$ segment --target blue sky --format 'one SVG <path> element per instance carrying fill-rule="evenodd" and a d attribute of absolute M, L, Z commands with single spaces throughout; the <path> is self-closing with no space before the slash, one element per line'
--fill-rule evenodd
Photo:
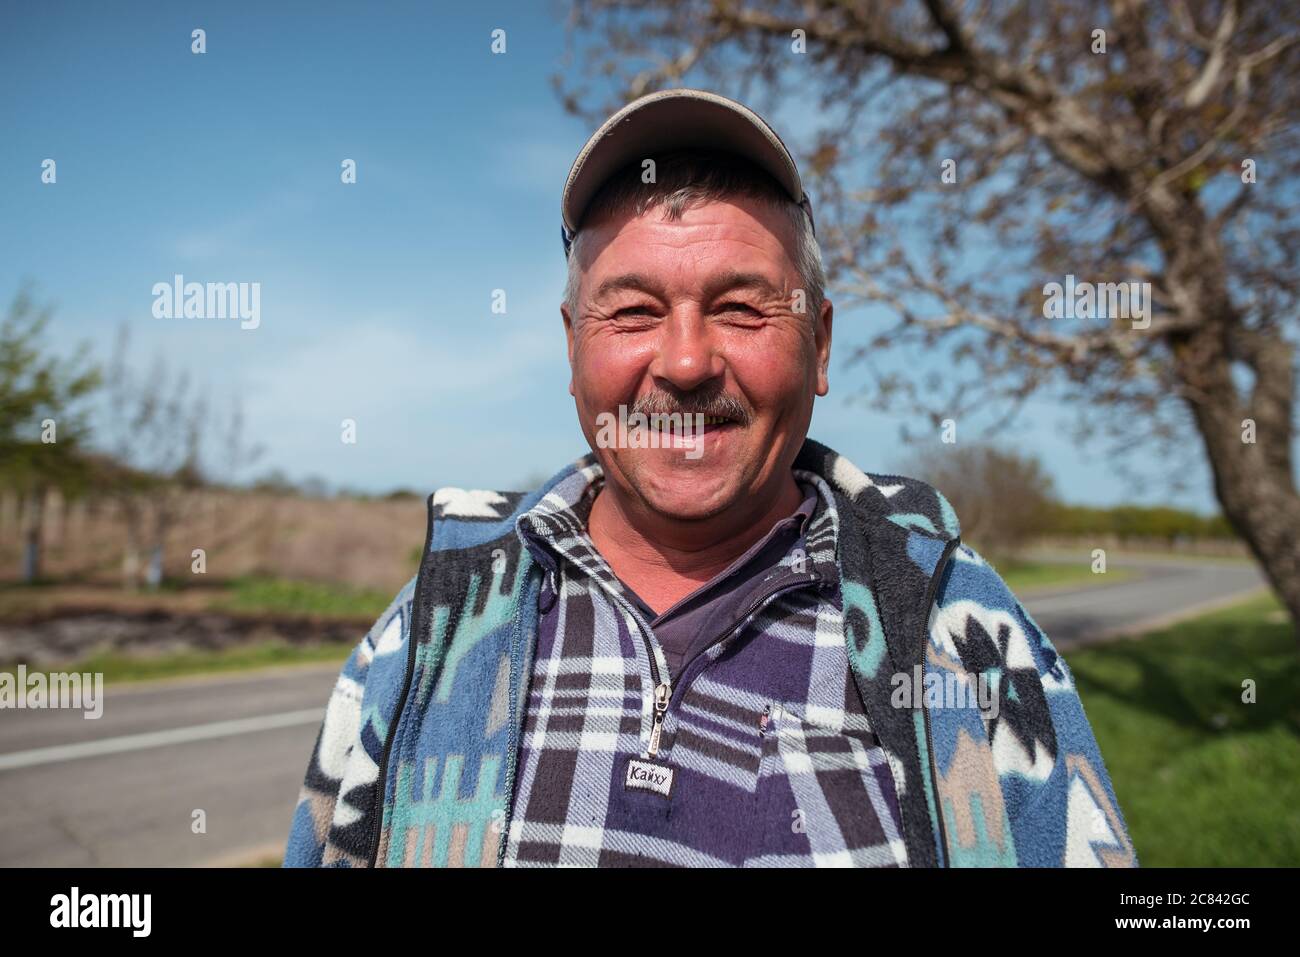
<path fill-rule="evenodd" d="M 215 403 L 243 401 L 250 437 L 266 449 L 257 467 L 368 490 L 456 485 L 504 488 L 550 473 L 586 450 L 569 396 L 559 303 L 565 279 L 557 209 L 567 167 L 591 130 L 563 111 L 549 83 L 564 53 L 563 8 L 549 4 L 153 4 L 107 5 L 46 3 L 6 7 L 0 43 L 0 295 L 5 304 L 25 281 L 58 307 L 52 330 L 59 348 L 90 338 L 106 357 L 117 328 L 127 323 L 142 367 L 159 354 L 203 383 Z M 1064 427 L 1069 411 L 1040 401 L 1003 440 L 1041 456 L 1067 500 L 1096 504 L 1136 501 L 1213 508 L 1205 477 L 1176 499 L 1158 484 L 1128 487 L 1096 450 L 1074 448 Z M 871 471 L 897 467 L 908 454 L 898 443 L 899 420 L 846 401 L 864 385 L 864 370 L 832 363 L 832 394 L 818 403 L 811 434 Z M 261 283 L 261 324 L 154 318 L 152 286 L 179 273 L 191 281 Z M 869 317 L 841 310 L 835 323 L 839 356 L 874 332 Z M 39 165 L 46 157 L 57 160 L 57 185 L 42 185 Z M 340 184 L 340 162 L 357 161 L 357 185 Z M 507 30 L 507 54 L 490 53 L 490 32 Z M 207 54 L 191 54 L 191 30 L 206 29 Z M 357 420 L 357 444 L 339 438 L 343 418 Z M 491 292 L 506 289 L 508 312 L 491 313 Z M 774 122 L 798 150 L 803 131 Z"/>

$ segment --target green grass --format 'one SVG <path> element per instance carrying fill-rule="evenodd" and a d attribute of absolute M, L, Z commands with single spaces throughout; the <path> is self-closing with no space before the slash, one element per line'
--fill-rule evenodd
<path fill-rule="evenodd" d="M 353 617 L 373 619 L 383 612 L 393 597 L 390 593 L 341 585 L 258 577 L 248 577 L 233 580 L 227 595 L 212 604 L 215 610 L 313 615 L 328 617 Z"/>
<path fill-rule="evenodd" d="M 115 652 L 95 655 L 73 662 L 45 668 L 28 667 L 28 673 L 75 670 L 80 672 L 103 673 L 105 683 L 148 680 L 224 672 L 239 672 L 275 666 L 327 662 L 342 664 L 356 642 L 337 642 L 308 645 L 293 645 L 280 641 L 266 641 L 216 650 L 182 652 L 146 657 Z M 0 672 L 17 673 L 14 666 L 0 667 Z"/>
<path fill-rule="evenodd" d="M 1295 637 L 1273 598 L 1261 598 L 1134 639 L 1070 652 L 1066 654 L 1143 866 L 1295 866 L 1300 863 L 1300 660 Z M 1242 703 L 1244 678 L 1255 681 L 1256 704 Z"/>
<path fill-rule="evenodd" d="M 1113 567 L 1103 574 L 1092 573 L 1090 564 L 1085 562 L 1067 563 L 1006 559 L 992 563 L 1012 591 L 1018 593 L 1029 589 L 1059 586 L 1082 586 L 1114 584 L 1132 577 L 1132 572 L 1126 569 Z"/>

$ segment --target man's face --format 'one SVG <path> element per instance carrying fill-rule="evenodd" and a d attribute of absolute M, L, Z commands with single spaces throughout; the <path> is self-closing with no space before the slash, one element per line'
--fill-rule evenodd
<path fill-rule="evenodd" d="M 797 294 L 803 284 L 792 257 L 794 232 L 785 214 L 758 199 L 736 198 L 691 206 L 678 220 L 666 221 L 659 206 L 638 217 L 625 213 L 585 227 L 579 249 L 583 271 L 576 316 L 563 309 L 572 376 L 570 385 L 583 431 L 610 481 L 656 514 L 679 519 L 704 519 L 763 500 L 780 488 L 807 433 L 815 395 L 826 395 L 832 312 L 828 301 L 814 317 Z M 662 440 L 657 448 L 600 447 L 598 415 L 617 415 L 621 404 L 632 411 L 722 414 L 726 423 L 705 426 L 702 449 L 687 450 Z"/>

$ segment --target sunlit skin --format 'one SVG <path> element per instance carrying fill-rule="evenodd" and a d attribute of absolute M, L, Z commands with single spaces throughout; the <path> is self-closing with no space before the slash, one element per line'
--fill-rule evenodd
<path fill-rule="evenodd" d="M 606 481 L 591 511 L 589 534 L 615 573 L 656 610 L 662 612 L 724 569 L 799 505 L 801 497 L 790 469 L 808 431 L 815 397 L 827 394 L 833 308 L 827 300 L 816 316 L 794 311 L 801 280 L 793 258 L 793 229 L 781 212 L 756 199 L 739 197 L 691 206 L 678 220 L 665 220 L 658 206 L 637 217 L 627 212 L 584 227 L 577 316 L 562 307 L 571 369 L 570 387 L 584 434 L 603 468 Z M 680 448 L 599 448 L 597 416 L 659 391 L 679 396 L 700 388 L 706 393 L 719 389 L 743 403 L 749 421 L 706 431 L 703 452 L 693 459 Z"/>

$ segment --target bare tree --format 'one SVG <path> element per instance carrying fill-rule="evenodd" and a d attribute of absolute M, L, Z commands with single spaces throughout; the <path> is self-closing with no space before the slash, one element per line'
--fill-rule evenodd
<path fill-rule="evenodd" d="M 962 537 L 993 561 L 1012 558 L 1049 522 L 1055 503 L 1054 484 L 1037 458 L 985 444 L 969 443 L 951 446 L 932 444 L 915 451 L 904 470 L 943 490 L 961 519 Z"/>
<path fill-rule="evenodd" d="M 144 376 L 130 366 L 130 337 L 125 326 L 121 327 L 107 373 L 107 404 L 97 438 L 118 467 L 105 471 L 105 487 L 120 506 L 125 528 L 122 570 L 123 584 L 130 589 L 142 582 L 153 589 L 162 584 L 166 542 L 184 514 L 199 519 L 200 505 L 204 505 L 212 526 L 204 540 L 207 548 L 241 536 L 265 523 L 265 510 L 250 508 L 245 500 L 233 505 L 222 499 L 264 451 L 247 440 L 242 404 L 237 400 L 215 409 L 193 385 L 188 372 L 174 371 L 159 357 Z M 147 551 L 147 563 L 140 560 Z"/>
<path fill-rule="evenodd" d="M 118 501 L 125 527 L 122 573 L 124 587 L 133 588 L 142 580 L 152 588 L 162 583 L 164 542 L 182 507 L 185 494 L 202 483 L 200 453 L 207 410 L 205 398 L 194 393 L 186 373 L 171 374 L 161 357 L 155 361 L 148 375 L 141 376 L 128 366 L 129 338 L 125 325 L 120 331 L 109 367 L 106 384 L 108 403 L 98 435 L 101 444 L 122 467 L 106 490 Z M 147 548 L 149 557 L 142 576 L 141 553 Z"/>
<path fill-rule="evenodd" d="M 618 0 L 578 0 L 571 19 L 573 42 L 589 76 L 556 81 L 568 107 L 594 116 L 630 95 L 679 84 L 706 86 L 771 105 L 798 103 L 801 118 L 818 126 L 803 152 L 838 303 L 883 310 L 889 326 L 856 349 L 853 357 L 871 370 L 873 402 L 923 411 L 936 420 L 997 413 L 990 425 L 1005 424 L 1031 395 L 1050 394 L 1079 410 L 1078 431 L 1120 453 L 1137 445 L 1157 448 L 1173 476 L 1189 460 L 1207 462 L 1224 515 L 1248 544 L 1296 622 L 1300 625 L 1300 510 L 1292 452 L 1296 414 L 1296 224 L 1298 15 L 1296 5 L 1229 0 L 1069 2 L 1062 0 L 763 0 L 676 0 L 648 5 Z M 1151 307 L 1141 323 L 1113 310 L 1068 319 L 1048 318 L 1046 284 L 1070 276 L 1098 283 L 1149 283 Z M 887 349 L 946 355 L 944 373 L 927 380 L 876 370 Z"/>
<path fill-rule="evenodd" d="M 246 420 L 242 401 L 236 398 L 228 407 L 225 417 L 214 417 L 213 432 L 217 445 L 215 462 L 205 470 L 211 480 L 230 489 L 245 478 L 249 471 L 260 459 L 266 450 L 263 445 L 250 441 L 246 434 Z M 222 527 L 234 528 L 235 514 L 228 514 L 218 505 L 212 512 Z M 232 513 L 247 511 L 247 503 L 241 502 L 231 509 Z M 252 516 L 253 521 L 262 521 L 262 514 Z"/>

